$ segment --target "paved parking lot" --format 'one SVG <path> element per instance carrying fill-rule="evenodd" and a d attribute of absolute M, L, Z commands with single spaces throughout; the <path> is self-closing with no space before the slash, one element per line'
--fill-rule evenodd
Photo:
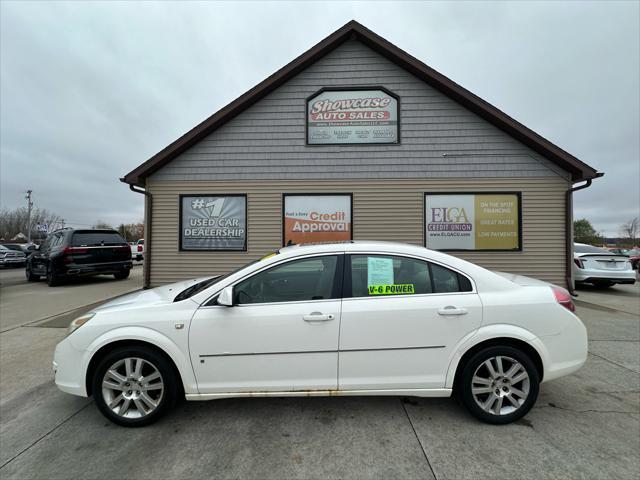
<path fill-rule="evenodd" d="M 293 478 L 326 477 L 454 479 L 465 478 L 638 478 L 640 466 L 640 284 L 603 291 L 580 290 L 578 312 L 590 331 L 590 355 L 585 368 L 571 376 L 543 385 L 537 406 L 519 423 L 502 427 L 480 424 L 449 399 L 384 398 L 340 398 L 234 399 L 197 403 L 183 403 L 174 413 L 151 427 L 133 430 L 116 427 L 101 416 L 91 401 L 63 394 L 54 387 L 50 366 L 54 344 L 65 335 L 64 329 L 49 327 L 58 323 L 52 309 L 43 321 L 32 322 L 57 291 L 43 285 L 9 284 L 0 276 L 2 305 L 19 295 L 12 288 L 29 289 L 28 299 L 0 337 L 0 476 L 4 478 L 231 478 Z M 77 306 L 76 298 L 119 282 L 68 286 L 70 305 L 57 304 L 58 314 Z M 98 301 L 87 294 L 86 303 Z"/>

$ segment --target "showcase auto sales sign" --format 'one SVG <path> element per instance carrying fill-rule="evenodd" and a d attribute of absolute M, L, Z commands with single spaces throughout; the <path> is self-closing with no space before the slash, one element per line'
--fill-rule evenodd
<path fill-rule="evenodd" d="M 383 90 L 326 90 L 316 95 L 307 102 L 307 135 L 309 144 L 346 144 L 369 143 L 398 143 L 398 102 L 395 97 Z"/>

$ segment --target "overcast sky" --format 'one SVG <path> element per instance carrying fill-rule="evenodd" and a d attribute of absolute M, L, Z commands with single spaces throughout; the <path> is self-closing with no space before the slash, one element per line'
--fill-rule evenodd
<path fill-rule="evenodd" d="M 115 224 L 143 219 L 142 195 L 132 193 L 118 179 L 172 141 L 353 18 L 607 175 L 575 195 L 575 216 L 589 218 L 600 232 L 617 236 L 620 224 L 640 214 L 640 3 L 635 1 L 498 3 L 430 2 L 295 2 L 176 3 L 168 2 L 1 2 L 0 87 L 1 205 L 9 208 L 25 204 L 24 191 L 32 188 L 35 205 L 55 212 L 74 226 L 88 226 L 100 220 Z"/>

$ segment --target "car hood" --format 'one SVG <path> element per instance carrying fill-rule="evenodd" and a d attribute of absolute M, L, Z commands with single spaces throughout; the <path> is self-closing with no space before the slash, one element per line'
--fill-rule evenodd
<path fill-rule="evenodd" d="M 162 303 L 172 303 L 177 294 L 189 287 L 195 284 L 208 279 L 214 278 L 219 276 L 208 276 L 174 283 L 146 290 L 139 290 L 116 298 L 104 304 L 93 310 L 95 312 L 110 310 L 123 307 L 134 306 L 138 307 L 140 306 L 157 304 Z"/>

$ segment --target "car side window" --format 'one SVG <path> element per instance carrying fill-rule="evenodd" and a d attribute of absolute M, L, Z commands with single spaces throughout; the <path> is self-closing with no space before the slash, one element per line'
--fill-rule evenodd
<path fill-rule="evenodd" d="M 407 257 L 376 255 L 352 255 L 351 260 L 351 297 L 377 297 L 399 295 L 411 295 L 437 293 L 468 292 L 473 290 L 470 280 L 466 277 L 445 267 L 429 262 Z"/>
<path fill-rule="evenodd" d="M 256 274 L 234 286 L 235 303 L 240 305 L 247 304 L 319 300 L 336 298 L 335 285 L 338 261 L 338 256 L 332 255 L 296 260 L 285 263 Z"/>
<path fill-rule="evenodd" d="M 405 295 L 433 293 L 428 263 L 423 261 L 407 257 L 402 257 L 378 255 L 352 255 L 351 260 L 351 292 L 353 297 L 363 297 L 397 295 Z"/>

